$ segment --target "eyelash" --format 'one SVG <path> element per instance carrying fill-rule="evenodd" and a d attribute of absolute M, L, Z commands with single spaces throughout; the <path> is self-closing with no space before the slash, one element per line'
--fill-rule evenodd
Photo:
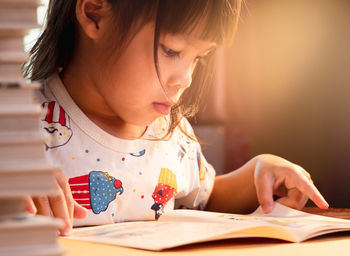
<path fill-rule="evenodd" d="M 172 57 L 178 57 L 180 56 L 180 52 L 176 51 L 173 50 L 169 48 L 162 44 L 161 43 L 161 47 L 164 52 L 167 55 L 165 56 Z"/>
<path fill-rule="evenodd" d="M 161 45 L 162 49 L 167 56 L 170 57 L 178 57 L 180 56 L 180 52 L 176 51 L 173 50 L 163 45 Z"/>
<path fill-rule="evenodd" d="M 167 56 L 173 58 L 178 57 L 180 56 L 180 52 L 176 51 L 173 50 L 169 48 L 162 44 L 161 43 L 161 47 L 164 52 L 166 55 Z M 205 64 L 204 57 L 206 56 L 197 56 L 195 59 L 196 62 L 201 64 Z"/>

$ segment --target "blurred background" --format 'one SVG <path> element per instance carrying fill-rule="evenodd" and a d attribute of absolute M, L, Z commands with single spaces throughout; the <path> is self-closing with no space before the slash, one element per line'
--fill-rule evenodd
<path fill-rule="evenodd" d="M 266 153 L 276 154 L 302 166 L 310 173 L 316 185 L 332 207 L 350 207 L 350 47 L 350 0 L 246 0 L 236 39 L 231 47 L 219 50 L 217 55 L 216 78 L 215 84 L 209 93 L 206 103 L 193 122 L 196 133 L 203 143 L 202 147 L 207 159 L 217 170 L 218 174 L 233 170 L 239 167 L 255 155 Z M 32 31 L 25 41 L 28 51 L 41 30 L 37 29 Z M 43 5 L 38 11 L 39 21 L 43 20 L 47 1 L 43 0 Z"/>
<path fill-rule="evenodd" d="M 204 141 L 203 148 L 207 158 L 217 169 L 220 174 L 237 168 L 253 156 L 263 153 L 276 154 L 302 166 L 310 173 L 316 185 L 332 207 L 350 207 L 350 38 L 350 1 L 344 0 L 248 0 L 243 10 L 242 17 L 234 44 L 218 53 L 217 79 L 208 99 L 205 110 L 198 114 L 196 125 L 197 134 Z"/>

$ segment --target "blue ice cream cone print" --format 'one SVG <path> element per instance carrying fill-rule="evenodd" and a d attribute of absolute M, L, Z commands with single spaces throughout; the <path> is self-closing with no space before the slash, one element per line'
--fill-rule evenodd
<path fill-rule="evenodd" d="M 117 194 L 121 195 L 123 192 L 122 182 L 119 180 L 111 176 L 109 176 L 107 172 L 97 171 L 91 171 L 88 175 L 84 175 L 76 177 L 70 178 L 69 182 L 73 196 L 73 197 L 79 204 L 88 209 L 90 209 L 96 214 L 107 210 L 109 204 L 115 199 Z"/>

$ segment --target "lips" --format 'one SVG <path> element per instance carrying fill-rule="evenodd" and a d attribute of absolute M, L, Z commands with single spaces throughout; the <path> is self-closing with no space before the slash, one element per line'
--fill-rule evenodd
<path fill-rule="evenodd" d="M 168 115 L 170 113 L 171 107 L 172 105 L 168 103 L 160 103 L 154 102 L 156 103 L 151 103 L 153 104 L 153 108 L 159 113 L 163 115 Z"/>

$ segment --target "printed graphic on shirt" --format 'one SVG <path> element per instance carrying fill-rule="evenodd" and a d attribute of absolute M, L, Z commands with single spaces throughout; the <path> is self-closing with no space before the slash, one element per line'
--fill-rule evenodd
<path fill-rule="evenodd" d="M 145 149 L 143 150 L 142 150 L 137 153 L 130 153 L 130 155 L 136 157 L 140 157 L 144 155 L 146 151 Z"/>
<path fill-rule="evenodd" d="M 121 195 L 123 192 L 122 182 L 119 180 L 111 176 L 109 176 L 107 172 L 97 171 L 91 171 L 89 174 L 71 178 L 68 180 L 72 193 L 74 200 L 87 209 L 92 210 L 96 214 L 107 210 L 109 204 L 115 199 L 117 194 Z"/>
<path fill-rule="evenodd" d="M 201 154 L 199 149 L 197 149 L 197 161 L 199 173 L 200 182 L 201 181 L 205 180 L 205 178 L 207 170 L 203 163 L 201 159 Z"/>
<path fill-rule="evenodd" d="M 176 175 L 170 170 L 166 168 L 162 168 L 159 176 L 157 185 L 152 195 L 153 200 L 154 198 L 154 203 L 151 207 L 151 209 L 155 211 L 155 218 L 156 220 L 160 217 L 163 212 L 164 207 L 169 200 L 174 197 L 177 191 L 177 186 Z"/>
<path fill-rule="evenodd" d="M 73 133 L 70 124 L 70 117 L 66 114 L 64 109 L 55 101 L 45 102 L 42 105 L 43 109 L 41 121 L 42 121 L 42 128 L 50 135 L 46 144 L 46 149 L 59 147 L 64 145 L 68 143 L 71 138 Z"/>
<path fill-rule="evenodd" d="M 177 156 L 179 158 L 180 162 L 181 162 L 186 153 L 186 149 L 180 144 L 178 144 L 179 148 L 179 150 Z"/>
<path fill-rule="evenodd" d="M 181 162 L 185 156 L 190 160 L 196 160 L 196 143 L 189 138 L 184 134 L 181 132 L 179 132 L 177 133 L 178 139 L 177 143 L 178 149 L 177 157 L 180 161 Z"/>

